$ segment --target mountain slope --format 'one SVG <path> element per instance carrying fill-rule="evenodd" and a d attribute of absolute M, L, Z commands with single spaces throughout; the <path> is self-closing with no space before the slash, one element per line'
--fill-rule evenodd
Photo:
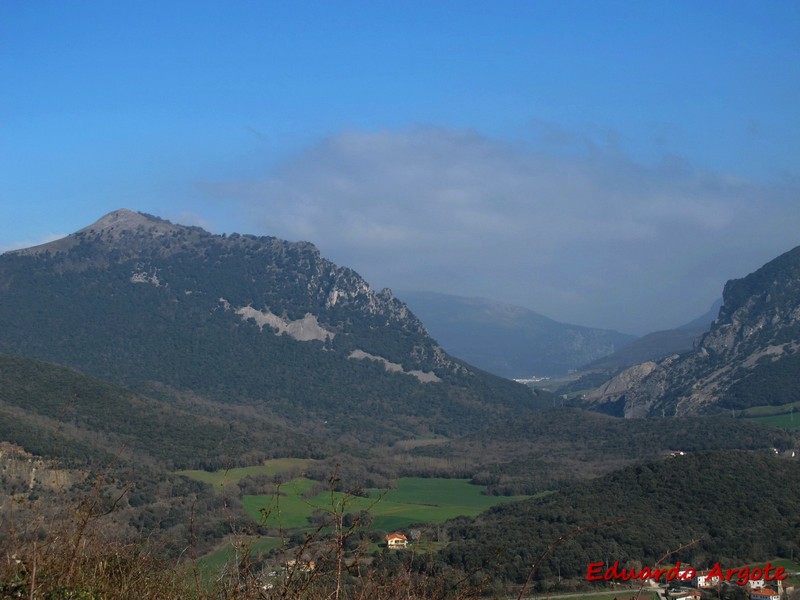
<path fill-rule="evenodd" d="M 641 337 L 624 346 L 615 352 L 583 366 L 580 370 L 611 369 L 617 369 L 627 367 L 647 361 L 657 361 L 673 354 L 683 353 L 691 351 L 695 340 L 708 331 L 718 314 L 722 304 L 719 299 L 706 314 L 686 324 L 674 329 L 652 332 Z"/>
<path fill-rule="evenodd" d="M 184 227 L 147 215 L 120 209 L 60 241 L 0 255 L 0 352 L 32 357 L 72 366 L 95 376 L 141 390 L 190 391 L 217 402 L 250 405 L 280 421 L 299 424 L 310 434 L 368 443 L 432 432 L 455 434 L 530 409 L 530 393 L 524 387 L 478 372 L 449 357 L 428 335 L 422 323 L 388 290 L 376 293 L 354 271 L 333 265 L 308 242 L 291 243 L 270 237 L 212 235 L 196 227 Z"/>
<path fill-rule="evenodd" d="M 561 323 L 524 308 L 482 298 L 469 298 L 429 292 L 402 291 L 397 293 L 426 324 L 433 337 L 450 353 L 489 372 L 505 377 L 518 378 L 563 374 L 588 362 L 609 354 L 633 341 L 635 337 L 617 332 Z"/>
<path fill-rule="evenodd" d="M 684 355 L 674 355 L 660 362 L 647 362 L 627 369 L 586 398 L 596 406 L 617 406 L 616 410 L 628 416 L 639 416 L 669 414 L 695 414 L 767 404 L 778 405 L 800 400 L 797 382 L 800 378 L 800 253 L 798 247 L 773 260 L 745 278 L 730 281 L 725 285 L 722 305 L 718 317 L 708 332 L 699 339 L 694 350 Z"/>
<path fill-rule="evenodd" d="M 134 393 L 126 389 L 90 377 L 65 367 L 16 356 L 0 355 L 0 440 L 9 441 L 39 456 L 50 456 L 83 464 L 98 461 L 108 463 L 113 455 L 131 463 L 165 466 L 169 468 L 223 468 L 232 466 L 233 461 L 249 455 L 253 460 L 269 459 L 277 449 L 300 456 L 327 450 L 320 442 L 254 412 L 238 412 L 229 407 L 186 400 L 182 406 Z"/>

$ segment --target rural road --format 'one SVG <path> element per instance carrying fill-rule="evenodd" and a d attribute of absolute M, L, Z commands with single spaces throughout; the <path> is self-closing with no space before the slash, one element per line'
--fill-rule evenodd
<path fill-rule="evenodd" d="M 633 589 L 621 589 L 616 592 L 607 590 L 598 592 L 581 592 L 566 594 L 547 594 L 527 595 L 523 597 L 523 600 L 564 600 L 572 598 L 580 598 L 596 596 L 607 596 L 615 593 L 620 596 L 628 596 L 637 593 L 638 588 Z M 643 595 L 649 593 L 656 592 L 662 600 L 665 596 L 665 587 L 645 586 L 642 590 Z M 509 600 L 518 598 L 514 595 L 509 597 Z"/>

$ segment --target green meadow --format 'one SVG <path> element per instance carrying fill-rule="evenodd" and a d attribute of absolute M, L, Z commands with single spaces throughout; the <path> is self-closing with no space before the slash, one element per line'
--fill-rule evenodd
<path fill-rule="evenodd" d="M 268 527 L 287 530 L 313 527 L 309 518 L 316 510 L 350 513 L 368 511 L 373 518 L 371 528 L 386 531 L 401 529 L 415 523 L 439 523 L 458 516 L 474 516 L 499 503 L 525 499 L 529 496 L 510 497 L 485 495 L 481 486 L 471 485 L 467 479 L 454 479 L 410 477 L 397 479 L 395 489 L 384 490 L 368 489 L 366 496 L 357 496 L 327 491 L 315 494 L 312 489 L 319 488 L 321 483 L 300 477 L 281 484 L 274 495 L 244 495 L 242 501 L 245 509 L 252 518 Z M 177 473 L 209 484 L 219 492 L 225 484 L 236 483 L 245 477 L 255 475 L 275 475 L 305 468 L 309 463 L 309 459 L 284 458 L 265 461 L 262 465 L 209 472 L 197 470 L 185 470 Z"/>
<path fill-rule="evenodd" d="M 776 567 L 783 567 L 787 572 L 796 573 L 800 573 L 800 562 L 781 558 L 777 558 L 770 561 L 769 560 L 770 564 Z M 758 563 L 754 566 L 764 567 L 766 563 Z"/>
<path fill-rule="evenodd" d="M 440 523 L 455 517 L 476 515 L 499 503 L 521 500 L 530 496 L 502 497 L 485 495 L 481 486 L 471 485 L 467 479 L 454 479 L 410 477 L 396 479 L 396 488 L 387 490 L 370 489 L 362 496 L 320 490 L 323 486 L 318 482 L 299 476 L 278 486 L 274 495 L 246 495 L 241 498 L 246 512 L 256 521 L 273 530 L 310 530 L 316 527 L 309 518 L 317 511 L 343 514 L 368 511 L 373 519 L 368 529 L 383 531 L 403 530 L 413 524 Z M 219 491 L 227 484 L 236 483 L 245 477 L 255 475 L 275 475 L 304 469 L 309 463 L 309 459 L 277 459 L 266 461 L 262 465 L 211 472 L 189 470 L 178 473 L 209 484 Z M 228 543 L 198 560 L 198 567 L 203 577 L 216 572 L 233 557 L 235 551 L 232 544 Z M 252 537 L 250 552 L 268 551 L 280 546 L 280 537 Z"/>
<path fill-rule="evenodd" d="M 800 412 L 791 412 L 793 413 L 747 418 L 749 420 L 776 427 L 793 430 L 800 429 Z"/>
<path fill-rule="evenodd" d="M 246 510 L 253 518 L 269 527 L 287 529 L 306 528 L 310 526 L 309 518 L 315 510 L 349 513 L 367 510 L 373 518 L 371 528 L 386 531 L 402 529 L 416 523 L 439 523 L 458 516 L 471 516 L 476 515 L 499 503 L 524 499 L 528 496 L 504 497 L 482 495 L 482 487 L 473 485 L 466 479 L 410 478 L 399 478 L 396 482 L 396 489 L 384 490 L 369 490 L 366 497 L 327 492 L 308 497 L 308 490 L 320 484 L 306 479 L 296 479 L 281 486 L 277 496 L 243 496 L 243 503 Z"/>
<path fill-rule="evenodd" d="M 295 469 L 304 469 L 309 463 L 311 459 L 284 458 L 269 460 L 260 465 L 222 470 L 211 472 L 199 470 L 184 470 L 177 473 L 211 485 L 216 491 L 220 491 L 223 486 L 230 483 L 236 483 L 245 477 L 257 475 L 274 475 Z"/>
<path fill-rule="evenodd" d="M 743 410 L 740 414 L 743 418 L 768 425 L 785 429 L 800 429 L 800 401 L 783 405 L 768 405 L 751 407 Z"/>

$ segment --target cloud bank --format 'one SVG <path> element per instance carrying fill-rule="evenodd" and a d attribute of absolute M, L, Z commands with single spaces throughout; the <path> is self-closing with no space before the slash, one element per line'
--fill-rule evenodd
<path fill-rule="evenodd" d="M 641 165 L 610 147 L 602 147 L 566 132 L 549 131 L 538 143 L 512 143 L 491 139 L 471 131 L 418 128 L 404 131 L 346 132 L 326 139 L 273 170 L 262 180 L 202 184 L 208 196 L 235 202 L 247 212 L 248 231 L 315 243 L 327 257 L 358 270 L 373 286 L 429 290 L 461 295 L 484 296 L 525 306 L 558 320 L 639 333 L 676 326 L 702 314 L 719 295 L 727 278 L 743 276 L 770 259 L 800 243 L 797 185 L 755 182 L 700 170 L 677 158 L 667 158 L 655 165 Z"/>

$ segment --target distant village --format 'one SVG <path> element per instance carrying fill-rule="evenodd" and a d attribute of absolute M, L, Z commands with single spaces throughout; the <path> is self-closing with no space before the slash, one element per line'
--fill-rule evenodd
<path fill-rule="evenodd" d="M 773 578 L 766 580 L 763 576 L 759 578 L 749 578 L 745 585 L 739 585 L 736 576 L 725 582 L 722 577 L 711 570 L 702 571 L 696 571 L 694 576 L 687 583 L 691 584 L 690 588 L 682 587 L 668 588 L 664 597 L 668 600 L 701 600 L 710 596 L 719 597 L 719 593 L 724 586 L 734 586 L 743 590 L 749 600 L 788 600 L 795 590 L 794 586 L 784 586 L 782 580 Z"/>

